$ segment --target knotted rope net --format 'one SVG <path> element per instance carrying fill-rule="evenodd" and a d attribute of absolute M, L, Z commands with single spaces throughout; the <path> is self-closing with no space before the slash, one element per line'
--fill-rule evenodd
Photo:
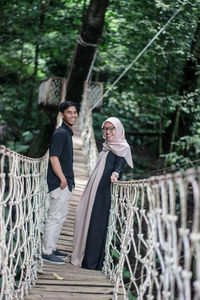
<path fill-rule="evenodd" d="M 46 182 L 46 174 L 48 159 L 48 154 L 39 159 L 32 159 L 21 155 L 0 145 L 0 299 L 8 300 L 13 299 L 23 299 L 25 294 L 27 294 L 30 286 L 34 283 L 37 277 L 37 273 L 41 268 L 42 264 L 41 255 L 41 238 L 48 208 L 49 203 L 48 198 Z"/>
<path fill-rule="evenodd" d="M 195 300 L 200 299 L 200 168 L 197 170 L 193 169 L 189 169 L 183 173 L 178 172 L 174 174 L 152 177 L 148 179 L 126 182 L 119 182 L 114 184 L 112 188 L 112 203 L 106 247 L 106 256 L 104 266 L 104 272 L 115 284 L 114 294 L 116 300 L 119 287 L 123 288 L 124 299 L 168 299 Z"/>
<path fill-rule="evenodd" d="M 66 90 L 66 78 L 56 77 L 51 77 L 47 80 L 40 83 L 39 89 L 38 102 L 40 104 L 47 105 L 57 105 L 62 101 L 64 96 L 65 96 Z"/>
<path fill-rule="evenodd" d="M 88 159 L 88 170 L 90 174 L 91 174 L 96 164 L 98 156 L 98 151 L 95 140 L 93 125 L 93 116 L 90 110 L 91 106 L 94 102 L 96 98 L 97 101 L 101 96 L 103 92 L 103 85 L 100 83 L 91 82 L 85 81 L 84 86 L 83 98 L 82 98 L 80 111 L 79 116 L 79 122 L 82 133 L 83 146 L 83 150 L 85 155 Z"/>
<path fill-rule="evenodd" d="M 83 99 L 86 98 L 89 104 L 89 108 L 94 107 L 92 106 L 99 107 L 102 105 L 103 85 L 101 82 L 97 82 L 85 81 L 84 84 Z M 100 103 L 99 100 L 99 99 L 101 99 Z"/>

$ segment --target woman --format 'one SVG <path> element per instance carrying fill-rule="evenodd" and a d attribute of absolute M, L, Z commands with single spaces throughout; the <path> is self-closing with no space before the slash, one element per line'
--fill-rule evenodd
<path fill-rule="evenodd" d="M 75 229 L 74 236 L 74 247 L 71 259 L 71 263 L 88 269 L 101 270 L 103 266 L 103 262 L 105 253 L 105 246 L 111 200 L 110 185 L 121 177 L 125 162 L 126 161 L 132 169 L 133 165 L 130 148 L 125 138 L 124 128 L 119 119 L 112 117 L 106 120 L 102 125 L 103 138 L 106 140 L 103 146 L 103 151 L 99 154 L 99 158 L 86 186 L 76 211 Z"/>

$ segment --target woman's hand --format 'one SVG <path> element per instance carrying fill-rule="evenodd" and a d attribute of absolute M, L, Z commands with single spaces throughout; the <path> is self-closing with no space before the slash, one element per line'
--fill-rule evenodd
<path fill-rule="evenodd" d="M 117 172 L 113 172 L 110 178 L 111 178 L 111 182 L 114 183 L 112 182 L 117 182 L 118 180 L 119 174 Z"/>

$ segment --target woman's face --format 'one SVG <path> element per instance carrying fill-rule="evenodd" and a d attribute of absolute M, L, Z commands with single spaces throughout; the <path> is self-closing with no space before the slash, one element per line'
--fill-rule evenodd
<path fill-rule="evenodd" d="M 105 122 L 102 129 L 103 135 L 104 137 L 108 142 L 113 140 L 115 138 L 116 134 L 116 130 L 113 124 L 109 122 Z"/>

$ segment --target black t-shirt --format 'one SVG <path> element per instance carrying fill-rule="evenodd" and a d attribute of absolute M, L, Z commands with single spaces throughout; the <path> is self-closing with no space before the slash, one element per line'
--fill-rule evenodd
<path fill-rule="evenodd" d="M 72 137 L 73 133 L 72 131 L 66 124 L 62 123 L 60 127 L 56 129 L 52 136 L 50 143 L 49 150 L 49 157 L 52 156 L 57 156 L 59 159 L 61 166 L 63 172 L 67 180 L 69 189 L 71 192 L 74 185 L 73 160 L 73 148 Z M 50 161 L 49 160 L 47 176 L 47 180 L 49 192 L 59 187 L 60 185 L 60 179 L 57 177 L 52 168 Z"/>

